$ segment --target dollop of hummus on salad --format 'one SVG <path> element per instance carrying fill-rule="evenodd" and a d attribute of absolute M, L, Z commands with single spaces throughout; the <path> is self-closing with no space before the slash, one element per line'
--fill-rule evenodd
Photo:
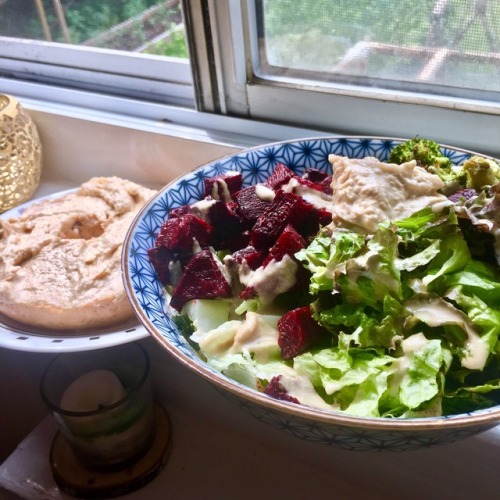
<path fill-rule="evenodd" d="M 400 165 L 382 162 L 373 157 L 354 159 L 330 154 L 328 158 L 333 167 L 333 178 L 332 182 L 333 196 L 333 226 L 357 228 L 369 233 L 374 233 L 377 229 L 379 223 L 388 220 L 397 220 L 406 217 L 419 210 L 437 203 L 447 202 L 447 198 L 438 192 L 444 185 L 443 181 L 437 176 L 418 166 L 415 159 Z"/>

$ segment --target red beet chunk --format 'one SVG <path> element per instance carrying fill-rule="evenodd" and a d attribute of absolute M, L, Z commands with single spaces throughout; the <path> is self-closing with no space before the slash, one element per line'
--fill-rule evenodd
<path fill-rule="evenodd" d="M 333 176 L 329 175 L 321 182 L 321 186 L 324 193 L 327 194 L 332 195 L 333 193 L 332 182 Z"/>
<path fill-rule="evenodd" d="M 219 249 L 222 248 L 227 248 L 230 244 L 230 242 L 238 239 L 243 231 L 243 224 L 241 219 L 236 211 L 237 205 L 233 202 L 225 203 L 221 201 L 215 201 L 210 207 L 208 214 L 214 237 L 214 246 Z"/>
<path fill-rule="evenodd" d="M 171 250 L 178 250 L 186 252 L 191 252 L 193 247 L 193 240 L 196 239 L 201 247 L 209 245 L 211 241 L 212 232 L 212 228 L 207 222 L 193 214 L 188 213 L 173 219 L 167 219 L 162 225 L 156 239 L 156 246 L 162 246 Z"/>
<path fill-rule="evenodd" d="M 286 390 L 280 382 L 281 376 L 279 375 L 272 378 L 266 387 L 264 393 L 276 399 L 284 401 L 292 402 L 298 404 L 300 404 L 299 400 L 294 397 L 289 395 Z"/>
<path fill-rule="evenodd" d="M 176 311 L 181 311 L 185 303 L 194 299 L 208 299 L 226 297 L 231 297 L 231 287 L 218 265 L 213 254 L 210 250 L 203 250 L 193 256 L 186 267 L 182 276 L 174 290 L 170 304 Z"/>
<path fill-rule="evenodd" d="M 321 192 L 329 195 L 333 194 L 332 183 L 332 175 L 328 175 L 320 182 L 314 182 L 308 179 L 301 179 L 299 182 L 311 188 Z"/>
<path fill-rule="evenodd" d="M 306 178 L 302 178 L 298 176 L 295 176 L 295 178 L 298 182 L 298 183 L 302 185 L 310 188 L 317 191 L 323 192 L 323 189 L 321 184 L 320 183 L 316 183 Z"/>
<path fill-rule="evenodd" d="M 158 278 L 163 285 L 171 284 L 170 274 L 169 269 L 169 265 L 172 259 L 173 253 L 165 247 L 158 246 L 148 249 L 147 253 L 150 261 L 157 274 Z"/>
<path fill-rule="evenodd" d="M 282 358 L 286 360 L 291 359 L 301 354 L 311 347 L 317 345 L 324 337 L 326 331 L 318 324 L 312 318 L 309 305 L 291 310 L 278 320 L 278 344 L 281 350 Z"/>
<path fill-rule="evenodd" d="M 318 221 L 321 226 L 323 226 L 327 225 L 332 222 L 332 213 L 324 208 L 318 208 L 316 210 L 318 217 Z"/>
<path fill-rule="evenodd" d="M 326 194 L 333 195 L 333 190 L 331 185 L 332 183 L 332 175 L 325 174 L 325 177 L 321 180 L 316 181 L 312 179 L 316 179 L 320 176 L 313 176 L 309 178 L 306 173 L 303 177 L 296 176 L 295 179 L 301 184 L 315 190 L 320 191 Z"/>
<path fill-rule="evenodd" d="M 304 222 L 314 209 L 313 205 L 307 202 L 301 197 L 293 193 L 290 193 L 279 190 L 271 204 L 265 212 L 259 217 L 251 231 L 251 242 L 254 247 L 259 248 L 270 247 L 278 238 L 286 226 L 290 224 L 303 236 L 308 236 L 310 233 L 308 227 L 304 226 Z M 304 233 L 303 229 L 307 229 L 306 234 Z"/>
<path fill-rule="evenodd" d="M 246 227 L 251 227 L 256 221 L 266 210 L 271 204 L 271 202 L 262 200 L 257 196 L 255 185 L 241 190 L 234 195 L 234 199 L 238 205 L 238 209 Z"/>
<path fill-rule="evenodd" d="M 250 243 L 250 234 L 249 230 L 242 231 L 237 237 L 227 242 L 227 249 L 231 252 L 235 252 L 247 247 Z"/>
<path fill-rule="evenodd" d="M 169 219 L 172 219 L 181 217 L 181 216 L 186 214 L 191 213 L 191 206 L 189 205 L 183 205 L 183 206 L 176 208 L 172 209 L 169 213 Z"/>
<path fill-rule="evenodd" d="M 303 177 L 303 178 L 308 180 L 316 184 L 321 184 L 321 183 L 328 175 L 327 173 L 318 169 L 314 168 L 308 168 L 305 173 Z"/>
<path fill-rule="evenodd" d="M 304 306 L 310 304 L 312 298 L 309 292 L 309 288 L 311 277 L 311 272 L 301 265 L 299 265 L 296 272 L 295 277 L 296 281 L 294 286 L 289 290 L 289 293 L 293 294 L 297 308 L 299 305 Z"/>
<path fill-rule="evenodd" d="M 212 198 L 224 201 L 230 201 L 232 195 L 241 189 L 242 185 L 242 174 L 238 172 L 232 172 L 230 173 L 222 174 L 216 177 L 208 178 L 204 179 L 205 196 L 211 196 Z"/>
<path fill-rule="evenodd" d="M 246 247 L 237 251 L 232 254 L 232 258 L 240 265 L 244 259 L 251 270 L 254 270 L 261 266 L 264 261 L 266 257 L 266 252 L 262 250 L 258 250 L 251 246 Z"/>
<path fill-rule="evenodd" d="M 280 261 L 286 255 L 293 257 L 294 254 L 306 246 L 306 242 L 302 236 L 289 224 L 285 228 L 275 243 L 271 248 L 268 255 L 263 264 L 265 266 L 273 259 L 276 261 Z"/>
<path fill-rule="evenodd" d="M 333 176 L 332 175 L 317 169 L 313 168 L 308 168 L 303 177 L 302 178 L 310 181 L 315 184 L 320 186 L 320 188 L 324 193 L 329 194 L 334 194 L 331 185 Z"/>
<path fill-rule="evenodd" d="M 241 299 L 245 300 L 252 299 L 257 297 L 257 293 L 255 289 L 253 287 L 249 286 L 240 292 L 239 297 Z"/>
<path fill-rule="evenodd" d="M 276 190 L 286 183 L 295 176 L 294 172 L 282 163 L 277 163 L 277 164 L 273 172 L 266 181 L 264 184 L 274 190 Z"/>
<path fill-rule="evenodd" d="M 323 208 L 313 208 L 305 217 L 301 225 L 300 229 L 300 233 L 305 237 L 311 236 L 315 234 L 319 231 L 320 227 L 327 225 L 332 222 L 332 213 L 327 210 Z"/>

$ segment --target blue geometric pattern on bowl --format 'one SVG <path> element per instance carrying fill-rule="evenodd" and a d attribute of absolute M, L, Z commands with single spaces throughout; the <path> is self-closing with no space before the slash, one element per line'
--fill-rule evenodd
<path fill-rule="evenodd" d="M 452 442 L 488 429 L 497 424 L 493 419 L 488 417 L 489 412 L 499 412 L 498 407 L 474 413 L 484 415 L 486 419 L 479 419 L 476 425 L 460 425 L 426 430 L 420 425 L 429 419 L 419 419 L 419 424 L 413 425 L 414 420 L 399 421 L 397 429 L 390 430 L 390 422 L 382 429 L 377 429 L 376 419 L 366 419 L 366 429 L 360 428 L 359 421 L 349 424 L 349 418 L 345 418 L 343 426 L 327 422 L 324 416 L 317 421 L 310 416 L 318 412 L 305 408 L 287 410 L 286 407 L 294 404 L 277 401 L 228 379 L 205 364 L 181 334 L 171 319 L 165 313 L 165 301 L 162 287 L 148 259 L 147 250 L 154 246 L 155 236 L 171 209 L 200 200 L 204 192 L 204 178 L 211 177 L 233 170 L 241 172 L 245 186 L 265 181 L 280 161 L 299 174 L 312 167 L 331 173 L 328 155 L 333 154 L 355 158 L 370 156 L 386 161 L 391 149 L 401 141 L 397 139 L 355 137 L 298 139 L 249 149 L 212 162 L 188 174 L 166 186 L 143 210 L 136 219 L 125 242 L 124 259 L 125 284 L 130 298 L 139 318 L 146 328 L 164 348 L 186 365 L 211 380 L 221 392 L 260 420 L 281 428 L 300 438 L 346 449 L 357 450 L 389 450 L 403 451 L 440 443 Z M 459 164 L 471 156 L 471 152 L 445 147 L 441 151 L 450 158 L 454 164 Z M 428 421 L 460 419 L 466 415 L 430 419 Z"/>
<path fill-rule="evenodd" d="M 301 420 L 269 410 L 265 407 L 255 405 L 226 391 L 219 391 L 221 394 L 258 420 L 275 428 L 279 429 L 292 436 L 309 442 L 326 445 L 336 448 L 353 451 L 399 452 L 406 451 L 411 451 L 439 444 L 449 444 L 472 436 L 493 426 L 491 425 L 485 428 L 471 427 L 454 429 L 443 433 L 443 429 L 416 432 L 397 430 L 375 430 L 371 428 L 354 428 L 346 426 L 327 425 L 309 420 Z"/>

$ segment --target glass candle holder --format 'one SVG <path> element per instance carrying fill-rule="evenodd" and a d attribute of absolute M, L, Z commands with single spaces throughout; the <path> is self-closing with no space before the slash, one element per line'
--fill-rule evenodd
<path fill-rule="evenodd" d="M 40 181 L 42 165 L 42 155 L 40 139 L 36 126 L 27 112 L 15 98 L 4 94 L 0 94 L 0 213 L 16 206 L 30 199 L 39 185 Z"/>
<path fill-rule="evenodd" d="M 145 350 L 139 343 L 131 343 L 101 350 L 59 354 L 51 361 L 41 379 L 40 390 L 42 398 L 57 422 L 61 433 L 66 439 L 79 462 L 87 468 L 102 471 L 115 471 L 129 466 L 141 458 L 150 449 L 154 436 L 154 424 L 153 401 L 150 379 L 150 360 Z"/>

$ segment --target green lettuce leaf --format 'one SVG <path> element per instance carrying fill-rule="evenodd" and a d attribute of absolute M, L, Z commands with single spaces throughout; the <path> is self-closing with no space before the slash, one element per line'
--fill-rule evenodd
<path fill-rule="evenodd" d="M 354 257 L 360 252 L 364 245 L 365 239 L 363 235 L 348 231 L 340 230 L 335 232 L 331 237 L 322 235 L 316 237 L 308 247 L 296 253 L 295 256 L 313 274 L 310 283 L 310 293 L 315 294 L 323 290 L 332 290 L 334 287 L 334 278 L 336 269 L 345 262 Z"/>
<path fill-rule="evenodd" d="M 429 341 L 420 349 L 414 352 L 401 382 L 399 395 L 402 405 L 410 409 L 415 409 L 426 402 L 430 401 L 440 393 L 442 382 L 441 378 L 438 376 L 442 368 L 443 364 L 447 365 L 449 361 L 449 355 L 448 351 L 444 351 L 440 340 L 435 339 Z"/>

